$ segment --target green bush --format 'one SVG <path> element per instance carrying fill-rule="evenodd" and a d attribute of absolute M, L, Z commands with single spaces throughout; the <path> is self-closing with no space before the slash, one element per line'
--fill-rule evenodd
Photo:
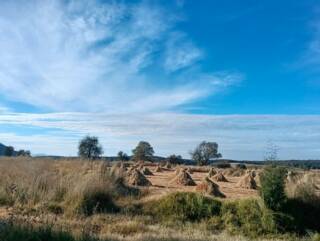
<path fill-rule="evenodd" d="M 286 171 L 284 168 L 280 167 L 272 166 L 268 166 L 270 167 L 266 167 L 260 177 L 261 184 L 260 193 L 261 196 L 264 201 L 265 205 L 272 210 L 277 211 L 281 211 L 285 205 L 286 201 L 285 186 L 285 179 Z"/>
<path fill-rule="evenodd" d="M 120 210 L 119 209 L 115 204 L 111 195 L 107 192 L 99 190 L 88 190 L 80 197 L 75 208 L 76 213 L 81 214 L 87 215 L 91 215 L 95 213 L 110 213 L 117 212 Z"/>
<path fill-rule="evenodd" d="M 224 223 L 226 229 L 231 233 L 242 233 L 247 236 L 254 237 L 264 234 L 276 233 L 277 229 L 276 224 L 273 213 L 269 210 L 262 204 L 260 204 L 258 200 L 252 199 L 245 199 L 247 200 L 231 201 L 222 203 L 221 213 L 222 219 Z"/>
<path fill-rule="evenodd" d="M 221 202 L 217 200 L 204 196 L 200 194 L 187 192 L 176 192 L 168 195 L 159 200 L 149 203 L 145 208 L 146 212 L 151 214 L 163 220 L 167 220 L 190 221 L 198 221 L 204 218 L 208 218 L 220 214 Z"/>

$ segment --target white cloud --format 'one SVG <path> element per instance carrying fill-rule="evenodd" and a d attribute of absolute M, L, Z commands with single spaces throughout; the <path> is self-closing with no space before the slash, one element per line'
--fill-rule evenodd
<path fill-rule="evenodd" d="M 141 140 L 149 141 L 154 147 L 157 155 L 167 155 L 173 153 L 181 154 L 185 157 L 189 157 L 188 152 L 202 140 L 217 141 L 220 145 L 221 151 L 226 158 L 243 159 L 262 159 L 265 153 L 267 141 L 271 140 L 280 147 L 279 158 L 319 158 L 320 116 L 314 115 L 216 115 L 203 115 L 168 113 L 163 113 L 141 115 L 84 113 L 14 114 L 8 114 L 0 115 L 0 125 L 31 126 L 51 129 L 32 135 L 21 135 L 4 131 L 0 136 L 0 140 L 21 148 L 29 148 L 35 153 L 60 154 L 75 155 L 78 140 L 86 134 L 90 134 L 99 136 L 104 146 L 107 155 L 115 155 L 119 149 L 131 153 L 131 149 Z"/>
<path fill-rule="evenodd" d="M 183 33 L 176 35 L 174 29 L 175 24 L 178 18 L 174 13 L 157 5 L 145 2 L 125 4 L 121 1 L 115 1 L 103 3 L 99 1 L 76 1 L 32 0 L 30 1 L 0 1 L 0 93 L 8 99 L 54 110 L 63 111 L 94 111 L 115 112 L 161 110 L 189 102 L 199 97 L 207 96 L 217 91 L 217 85 L 212 85 L 209 81 L 205 85 L 201 77 L 209 75 L 217 79 L 218 84 L 224 85 L 224 79 L 219 79 L 215 73 L 203 73 L 199 70 L 193 71 L 193 75 L 197 75 L 200 79 L 186 79 L 181 83 L 181 76 L 150 74 L 149 67 L 160 72 L 164 72 L 159 61 L 163 60 L 167 69 L 171 71 L 192 67 L 202 56 L 202 51 Z M 154 105 L 150 102 L 145 104 L 144 99 L 156 99 Z M 192 86 L 192 92 L 184 86 Z M 163 42 L 167 42 L 166 52 Z M 203 83 L 199 86 L 195 84 L 199 82 Z M 166 83 L 170 81 L 170 88 Z M 161 56 L 164 51 L 166 56 Z"/>
<path fill-rule="evenodd" d="M 171 37 L 167 43 L 165 55 L 165 61 L 164 65 L 167 71 L 176 71 L 194 64 L 196 62 L 202 58 L 203 54 L 201 50 L 197 47 L 189 40 L 184 35 L 183 33 L 173 33 Z"/>

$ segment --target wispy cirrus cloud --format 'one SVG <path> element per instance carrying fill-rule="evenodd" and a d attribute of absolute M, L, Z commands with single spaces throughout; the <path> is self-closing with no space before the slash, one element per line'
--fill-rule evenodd
<path fill-rule="evenodd" d="M 173 11 L 147 1 L 128 3 L 121 1 L 104 2 L 98 1 L 74 1 L 32 0 L 30 1 L 5 1 L 0 3 L 0 46 L 1 50 L 0 63 L 0 93 L 8 99 L 25 103 L 51 110 L 66 111 L 105 111 L 109 112 L 122 111 L 151 111 L 162 110 L 178 106 L 210 95 L 225 86 L 225 78 L 232 78 L 235 74 L 226 72 L 224 79 L 216 73 L 204 73 L 200 69 L 190 70 L 203 56 L 203 51 L 198 48 L 186 34 L 175 30 L 175 26 L 180 17 Z M 184 71 L 190 71 L 198 79 L 183 78 Z M 208 76 L 216 79 L 215 84 L 206 81 Z M 170 73 L 177 70 L 185 70 L 177 76 Z M 143 99 L 155 100 L 147 103 Z"/>
<path fill-rule="evenodd" d="M 166 155 L 177 153 L 189 158 L 188 152 L 192 149 L 202 140 L 213 140 L 218 142 L 224 157 L 238 159 L 255 159 L 260 160 L 264 158 L 267 142 L 271 140 L 280 147 L 279 158 L 318 158 L 320 151 L 318 143 L 320 136 L 320 116 L 314 115 L 210 115 L 181 114 L 164 112 L 162 113 L 142 115 L 138 114 L 128 116 L 124 114 L 73 113 L 30 114 L 16 113 L 0 115 L 0 125 L 11 125 L 17 128 L 41 128 L 48 131 L 25 135 L 2 132 L 0 139 L 15 146 L 23 148 L 27 146 L 35 153 L 41 153 L 75 155 L 78 142 L 84 135 L 91 134 L 99 136 L 104 146 L 107 155 L 115 155 L 120 149 L 130 153 L 132 148 L 141 140 L 149 141 L 154 146 L 157 155 Z"/>

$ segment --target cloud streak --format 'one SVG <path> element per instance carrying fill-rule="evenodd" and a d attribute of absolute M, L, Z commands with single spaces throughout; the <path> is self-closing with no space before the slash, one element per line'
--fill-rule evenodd
<path fill-rule="evenodd" d="M 116 1 L 103 3 L 99 1 L 74 1 L 32 0 L 30 1 L 9 1 L 0 3 L 0 93 L 8 99 L 25 103 L 45 109 L 60 111 L 94 111 L 115 112 L 156 111 L 168 109 L 208 96 L 225 87 L 225 78 L 231 78 L 237 74 L 225 72 L 225 76 L 221 78 L 217 73 L 205 73 L 200 68 L 192 69 L 203 56 L 203 52 L 198 48 L 186 34 L 175 30 L 175 26 L 180 17 L 173 11 L 145 1 L 136 3 L 125 4 L 121 1 Z M 208 77 L 216 79 L 215 83 L 207 81 Z M 187 72 L 196 78 L 185 78 Z M 182 70 L 180 74 L 172 73 L 178 70 Z M 155 101 L 146 103 L 144 99 Z"/>
<path fill-rule="evenodd" d="M 182 114 L 164 112 L 155 114 L 142 115 L 104 114 L 80 113 L 18 114 L 8 114 L 0 116 L 0 125 L 31 126 L 51 129 L 45 133 L 25 136 L 12 133 L 2 133 L 1 138 L 11 144 L 15 144 L 19 146 L 23 143 L 32 148 L 34 152 L 40 153 L 75 155 L 78 140 L 86 134 L 92 134 L 100 137 L 106 149 L 106 154 L 115 155 L 119 149 L 130 152 L 139 140 L 149 140 L 154 146 L 158 155 L 166 155 L 176 152 L 188 158 L 188 152 L 202 140 L 210 140 L 218 142 L 225 157 L 237 159 L 263 159 L 267 141 L 271 140 L 280 147 L 280 158 L 317 158 L 320 153 L 318 142 L 320 135 L 320 116 L 284 115 L 204 115 Z M 58 144 L 54 146 L 42 144 L 52 142 Z"/>

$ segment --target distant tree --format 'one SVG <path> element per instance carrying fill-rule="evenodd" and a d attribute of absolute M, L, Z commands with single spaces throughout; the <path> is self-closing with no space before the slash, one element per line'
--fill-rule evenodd
<path fill-rule="evenodd" d="M 4 155 L 10 157 L 14 155 L 14 148 L 12 146 L 8 146 L 5 148 Z"/>
<path fill-rule="evenodd" d="M 133 158 L 131 158 L 135 161 L 152 161 L 152 159 L 154 152 L 153 148 L 149 143 L 144 141 L 140 141 L 135 149 L 132 150 L 133 154 Z"/>
<path fill-rule="evenodd" d="M 103 151 L 102 147 L 99 143 L 99 141 L 97 137 L 93 136 L 87 136 L 81 140 L 78 147 L 78 154 L 81 158 L 90 159 L 96 159 L 100 157 L 101 154 L 102 156 Z"/>
<path fill-rule="evenodd" d="M 218 154 L 218 144 L 215 142 L 209 142 L 203 141 L 197 146 L 195 150 L 190 153 L 193 160 L 197 162 L 198 165 L 206 165 L 209 163 L 210 159 L 223 157 L 222 156 L 219 152 Z"/>
<path fill-rule="evenodd" d="M 120 161 L 128 161 L 129 160 L 129 156 L 125 153 L 123 151 L 119 151 L 117 155 L 117 159 Z"/>
<path fill-rule="evenodd" d="M 181 155 L 177 155 L 174 154 L 170 155 L 170 156 L 166 158 L 166 161 L 172 164 L 182 164 L 183 162 Z"/>
<path fill-rule="evenodd" d="M 31 152 L 28 150 L 24 150 L 22 149 L 17 152 L 17 156 L 26 156 L 30 157 L 31 156 Z"/>

